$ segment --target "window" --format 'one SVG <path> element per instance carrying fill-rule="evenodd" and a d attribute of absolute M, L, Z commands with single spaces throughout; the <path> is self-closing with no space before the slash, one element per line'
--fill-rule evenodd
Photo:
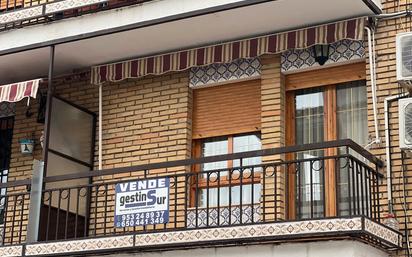
<path fill-rule="evenodd" d="M 324 91 L 321 87 L 314 89 L 307 89 L 296 92 L 295 99 L 295 125 L 296 129 L 295 136 L 297 145 L 322 142 L 324 139 L 324 113 L 325 109 L 324 102 Z M 297 212 L 299 218 L 319 217 L 323 216 L 324 204 L 324 193 L 323 182 L 324 180 L 320 161 L 314 162 L 304 162 L 300 165 L 296 180 L 297 182 L 296 194 L 297 198 Z M 322 150 L 297 153 L 297 159 L 309 159 L 325 155 Z M 310 209 L 313 204 L 313 210 Z M 309 214 L 313 211 L 312 215 Z"/>
<path fill-rule="evenodd" d="M 318 87 L 312 86 L 302 89 L 288 91 L 288 126 L 290 126 L 288 144 L 293 145 L 307 144 L 340 139 L 351 139 L 361 145 L 366 145 L 368 137 L 367 124 L 367 96 L 365 79 L 337 84 Z M 349 215 L 349 191 L 348 183 L 351 184 L 352 179 L 346 168 L 340 168 L 334 176 L 336 167 L 345 167 L 343 163 L 335 165 L 332 160 L 324 160 L 315 158 L 337 154 L 336 149 L 327 149 L 323 150 L 311 151 L 297 153 L 294 158 L 301 159 L 311 159 L 315 161 L 303 161 L 297 168 L 292 180 L 294 187 L 289 189 L 294 196 L 295 202 L 290 209 L 291 216 L 300 219 L 339 215 L 342 216 Z"/>
<path fill-rule="evenodd" d="M 261 80 L 250 80 L 220 86 L 197 89 L 193 91 L 193 123 L 192 134 L 194 142 L 193 155 L 196 158 L 251 151 L 261 149 L 260 130 L 261 124 Z M 214 207 L 246 205 L 259 203 L 260 197 L 260 169 L 256 167 L 247 169 L 238 169 L 245 166 L 261 165 L 261 157 L 254 157 L 241 160 L 234 160 L 210 163 L 199 165 L 194 170 L 200 174 L 192 181 L 191 200 L 191 205 L 203 208 Z"/>
<path fill-rule="evenodd" d="M 253 166 L 261 164 L 261 157 L 253 157 L 240 160 L 235 160 L 207 163 L 203 164 L 200 169 L 198 179 L 193 185 L 194 195 L 198 196 L 193 205 L 200 207 L 208 207 L 246 205 L 259 203 L 261 186 L 260 181 L 260 167 Z M 247 134 L 231 136 L 217 137 L 199 140 L 195 141 L 195 147 L 201 155 L 197 157 L 206 157 L 225 154 L 235 153 L 258 150 L 261 150 L 261 142 L 259 134 L 256 133 L 252 134 Z M 249 167 L 251 168 L 240 169 L 238 167 Z"/>

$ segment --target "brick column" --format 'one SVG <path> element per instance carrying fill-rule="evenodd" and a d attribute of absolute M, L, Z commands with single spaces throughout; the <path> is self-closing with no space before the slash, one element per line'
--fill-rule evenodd
<path fill-rule="evenodd" d="M 285 94 L 284 79 L 281 73 L 280 62 L 280 56 L 266 56 L 262 58 L 261 91 L 261 125 L 262 149 L 267 149 L 281 147 L 285 145 Z M 277 167 L 275 172 L 274 166 L 265 170 L 262 176 L 263 189 L 262 194 L 262 213 L 266 221 L 275 220 L 285 220 L 285 212 L 285 177 L 283 167 Z M 284 155 L 278 155 L 276 156 L 267 156 L 262 159 L 263 163 L 272 163 L 284 160 Z"/>

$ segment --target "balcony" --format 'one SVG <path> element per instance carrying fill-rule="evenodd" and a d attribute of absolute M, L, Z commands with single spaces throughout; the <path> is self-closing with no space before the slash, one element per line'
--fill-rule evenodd
<path fill-rule="evenodd" d="M 20 28 L 25 26 L 44 23 L 78 16 L 111 9 L 118 8 L 130 5 L 140 4 L 152 0 L 102 0 L 80 1 L 54 0 L 0 0 L 0 31 L 16 28 Z"/>
<path fill-rule="evenodd" d="M 249 244 L 267 242 L 285 243 L 297 240 L 302 241 L 340 239 L 350 239 L 372 244 L 376 247 L 387 250 L 400 249 L 402 242 L 400 233 L 381 224 L 380 188 L 382 177 L 378 169 L 383 163 L 351 140 L 335 141 L 192 159 L 97 171 L 44 178 L 45 186 L 37 202 L 31 200 L 35 192 L 31 192 L 31 181 L 25 180 L 0 184 L 3 195 L 1 200 L 3 212 L 3 246 L 0 251 L 5 256 L 25 256 L 74 253 L 80 254 L 117 252 L 136 249 L 143 251 L 217 245 Z M 155 212 L 151 215 L 132 216 L 125 215 L 115 218 L 116 198 L 116 184 L 132 181 L 146 181 L 154 179 L 168 181 L 168 212 Z M 40 215 L 38 242 L 27 242 L 32 220 L 30 216 L 37 205 Z M 233 161 L 233 168 L 204 169 L 206 163 L 218 163 L 224 161 Z M 260 165 L 249 165 L 251 158 L 259 158 Z"/>

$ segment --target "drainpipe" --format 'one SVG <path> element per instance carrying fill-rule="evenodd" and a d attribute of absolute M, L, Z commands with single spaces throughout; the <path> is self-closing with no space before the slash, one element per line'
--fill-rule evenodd
<path fill-rule="evenodd" d="M 102 84 L 100 84 L 99 87 L 99 118 L 98 137 L 98 166 L 99 170 L 102 170 Z"/>
<path fill-rule="evenodd" d="M 389 213 L 393 213 L 392 187 L 391 172 L 391 160 L 390 147 L 391 149 L 390 140 L 389 118 L 389 104 L 392 102 L 404 97 L 408 95 L 408 93 L 403 93 L 405 94 L 401 94 L 387 97 L 384 101 L 384 108 L 385 130 L 385 139 L 386 161 L 386 169 L 387 185 L 388 199 L 388 203 Z"/>
<path fill-rule="evenodd" d="M 367 30 L 368 43 L 369 63 L 370 71 L 371 83 L 372 91 L 373 113 L 374 117 L 375 137 L 365 148 L 367 148 L 374 144 L 377 144 L 381 142 L 379 135 L 379 131 L 377 113 L 377 108 L 376 87 L 376 71 L 375 52 L 375 48 L 374 35 L 369 27 L 365 27 L 366 32 Z"/>

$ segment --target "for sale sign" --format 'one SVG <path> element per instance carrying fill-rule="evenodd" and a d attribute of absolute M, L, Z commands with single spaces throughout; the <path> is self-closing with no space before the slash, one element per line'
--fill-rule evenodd
<path fill-rule="evenodd" d="M 126 227 L 148 225 L 169 223 L 169 188 L 170 182 L 169 178 L 159 178 L 155 179 L 141 180 L 116 184 L 115 190 L 116 194 L 115 219 L 115 227 Z"/>

